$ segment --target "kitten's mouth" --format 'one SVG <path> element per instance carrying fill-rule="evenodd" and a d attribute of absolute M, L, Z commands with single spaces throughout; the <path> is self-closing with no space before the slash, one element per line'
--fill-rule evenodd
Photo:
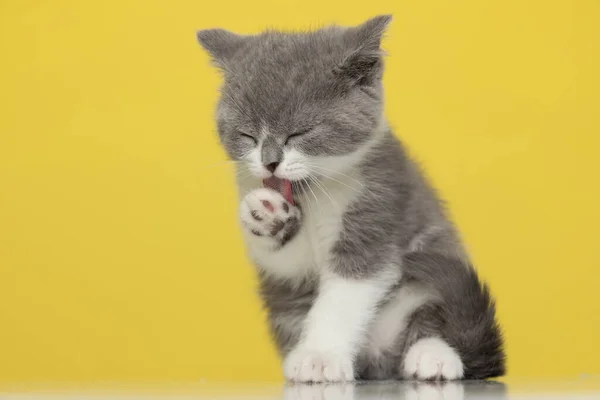
<path fill-rule="evenodd" d="M 279 192 L 290 204 L 294 205 L 292 190 L 292 184 L 290 180 L 279 178 L 275 176 L 271 177 L 263 180 L 264 187 L 272 189 Z"/>

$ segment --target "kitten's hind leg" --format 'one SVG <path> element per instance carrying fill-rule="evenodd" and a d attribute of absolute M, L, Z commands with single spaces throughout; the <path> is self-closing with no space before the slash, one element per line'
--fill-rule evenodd
<path fill-rule="evenodd" d="M 418 340 L 409 349 L 405 357 L 403 365 L 403 377 L 407 379 L 430 380 L 452 380 L 461 379 L 464 374 L 464 370 L 462 362 L 458 353 L 443 340 L 436 337 L 431 337 Z"/>
<path fill-rule="evenodd" d="M 279 193 L 271 189 L 265 188 L 261 188 L 249 192 L 243 199 L 240 205 L 240 217 L 244 228 L 254 244 L 261 245 L 268 248 L 276 249 L 283 246 L 296 235 L 300 227 L 301 216 L 301 212 L 299 208 L 291 204 Z"/>
<path fill-rule="evenodd" d="M 436 293 L 437 300 L 416 310 L 405 333 L 404 358 L 400 373 L 407 378 L 452 380 L 453 379 L 484 379 L 503 375 L 505 370 L 505 360 L 502 333 L 495 317 L 495 304 L 487 286 L 481 282 L 474 268 L 462 260 L 437 253 L 416 252 L 407 254 L 403 258 L 404 276 L 428 287 Z"/>

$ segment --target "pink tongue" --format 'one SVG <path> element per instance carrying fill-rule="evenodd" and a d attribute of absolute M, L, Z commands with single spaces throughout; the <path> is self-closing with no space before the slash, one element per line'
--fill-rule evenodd
<path fill-rule="evenodd" d="M 273 176 L 263 180 L 263 185 L 268 188 L 278 191 L 290 204 L 294 205 L 294 201 L 292 195 L 292 186 L 291 181 Z"/>

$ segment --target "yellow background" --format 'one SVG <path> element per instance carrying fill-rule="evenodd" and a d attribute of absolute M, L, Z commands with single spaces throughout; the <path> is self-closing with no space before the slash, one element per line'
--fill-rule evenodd
<path fill-rule="evenodd" d="M 246 260 L 237 228 L 232 173 L 217 142 L 212 115 L 220 79 L 195 41 L 195 29 L 222 26 L 240 32 L 256 32 L 266 27 L 309 28 L 328 22 L 355 24 L 380 12 L 395 14 L 385 46 L 390 55 L 385 79 L 388 117 L 443 193 L 481 271 L 498 298 L 499 316 L 506 330 L 510 376 L 571 376 L 600 373 L 600 271 L 600 191 L 598 183 L 600 139 L 600 3 L 594 0 L 410 1 L 297 0 L 293 1 L 113 0 L 0 0 L 0 381 L 229 380 L 280 380 L 279 364 L 269 340 L 255 292 L 254 272 Z"/>

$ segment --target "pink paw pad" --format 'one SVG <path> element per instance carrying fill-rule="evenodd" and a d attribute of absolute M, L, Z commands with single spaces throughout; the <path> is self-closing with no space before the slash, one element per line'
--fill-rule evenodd
<path fill-rule="evenodd" d="M 262 203 L 264 207 L 268 209 L 270 212 L 274 212 L 275 210 L 273 205 L 267 200 L 261 200 Z"/>

